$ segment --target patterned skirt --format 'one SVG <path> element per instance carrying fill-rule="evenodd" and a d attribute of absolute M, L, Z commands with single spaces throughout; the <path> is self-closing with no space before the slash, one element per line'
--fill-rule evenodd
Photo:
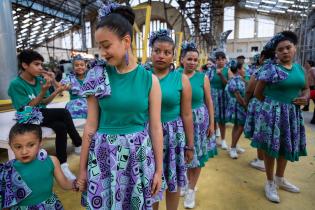
<path fill-rule="evenodd" d="M 263 150 L 270 156 L 276 158 L 280 156 L 284 156 L 286 160 L 293 161 L 298 161 L 300 156 L 307 156 L 306 147 L 306 138 L 305 131 L 304 122 L 301 111 L 299 106 L 292 104 L 288 104 L 276 101 L 269 98 L 266 98 L 264 102 L 262 102 L 260 114 L 259 112 L 256 123 L 252 142 L 251 143 L 252 146 Z"/>
<path fill-rule="evenodd" d="M 87 117 L 87 102 L 86 98 L 80 98 L 72 100 L 71 100 L 66 104 L 66 108 L 70 113 L 73 119 L 82 119 L 80 118 L 86 119 Z"/>
<path fill-rule="evenodd" d="M 187 168 L 186 167 L 184 153 L 184 148 L 186 144 L 185 135 L 182 119 L 178 118 L 179 119 L 173 121 L 162 123 L 163 130 L 164 146 L 163 152 L 164 154 L 163 162 L 164 174 L 166 181 L 169 192 L 177 192 L 178 187 L 185 187 L 187 178 L 186 175 Z"/>
<path fill-rule="evenodd" d="M 211 88 L 211 96 L 213 101 L 214 111 L 214 118 L 216 123 L 220 123 L 225 124 L 226 122 L 226 114 L 227 98 L 228 97 L 224 89 L 219 89 Z"/>
<path fill-rule="evenodd" d="M 243 125 L 245 124 L 246 116 L 246 112 L 243 106 L 239 103 L 238 102 L 235 97 L 229 97 L 229 101 L 227 105 L 226 114 L 226 121 L 229 122 L 230 122 L 236 125 Z"/>
<path fill-rule="evenodd" d="M 44 201 L 39 204 L 30 206 L 14 206 L 9 209 L 12 210 L 64 210 L 63 206 L 61 202 L 54 192 L 51 196 L 51 197 Z"/>
<path fill-rule="evenodd" d="M 244 134 L 246 138 L 250 138 L 250 140 L 253 136 L 255 128 L 255 125 L 258 119 L 257 119 L 261 108 L 261 104 L 263 104 L 255 97 L 251 99 L 248 105 L 247 111 L 245 124 L 244 129 Z"/>
<path fill-rule="evenodd" d="M 194 135 L 194 153 L 193 160 L 186 166 L 189 168 L 204 167 L 206 162 L 211 158 L 217 155 L 216 143 L 214 134 L 210 139 L 207 136 L 207 130 L 209 126 L 209 119 L 208 110 L 206 106 L 205 105 L 203 106 L 192 110 L 193 112 Z"/>
<path fill-rule="evenodd" d="M 97 132 L 94 136 L 91 142 L 90 147 L 88 165 L 88 177 L 87 200 L 87 209 L 109 209 L 113 210 L 120 209 L 128 210 L 139 209 L 143 209 L 151 210 L 153 203 L 162 199 L 162 189 L 159 193 L 159 195 L 153 198 L 151 194 L 151 187 L 155 170 L 155 163 L 151 140 L 147 129 L 142 131 L 124 135 L 114 135 Z"/>

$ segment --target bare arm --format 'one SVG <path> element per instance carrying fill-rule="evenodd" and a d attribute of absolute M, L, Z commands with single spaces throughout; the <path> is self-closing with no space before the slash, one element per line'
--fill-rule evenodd
<path fill-rule="evenodd" d="M 48 97 L 43 99 L 41 103 L 44 104 L 48 104 L 61 92 L 65 90 L 66 90 L 67 85 L 66 87 L 66 85 L 61 85 Z"/>
<path fill-rule="evenodd" d="M 183 87 L 181 95 L 181 117 L 183 122 L 184 130 L 185 130 L 186 144 L 189 148 L 194 148 L 194 131 L 193 122 L 191 102 L 192 100 L 192 93 L 191 86 L 189 80 L 186 75 L 182 74 L 182 85 Z M 186 163 L 190 163 L 192 161 L 193 157 L 193 150 L 185 150 L 185 159 Z"/>
<path fill-rule="evenodd" d="M 258 81 L 255 88 L 254 92 L 254 96 L 259 100 L 262 101 L 266 98 L 265 97 L 263 94 L 266 84 L 266 82 L 262 81 Z"/>
<path fill-rule="evenodd" d="M 156 76 L 152 75 L 152 86 L 149 97 L 149 115 L 150 135 L 152 140 L 154 156 L 155 158 L 155 174 L 153 179 L 152 190 L 151 194 L 156 195 L 159 191 L 161 186 L 162 180 L 162 173 L 163 169 L 162 165 L 163 159 L 163 135 L 161 121 L 161 91 L 158 79 L 157 80 Z"/>
<path fill-rule="evenodd" d="M 52 161 L 54 165 L 54 177 L 58 184 L 62 189 L 67 190 L 73 189 L 73 181 L 67 179 L 63 173 L 61 169 L 60 163 L 58 159 L 54 156 L 50 156 Z"/>
<path fill-rule="evenodd" d="M 246 104 L 248 104 L 250 99 L 251 99 L 254 93 L 255 88 L 256 84 L 256 81 L 255 76 L 252 76 L 251 75 L 250 80 L 246 89 L 245 94 L 245 100 Z"/>
<path fill-rule="evenodd" d="M 239 103 L 244 107 L 246 107 L 246 103 L 245 100 L 241 95 L 239 91 L 236 91 L 234 94 L 238 103 Z"/>
<path fill-rule="evenodd" d="M 182 77 L 182 83 L 183 87 L 181 95 L 181 117 L 183 121 L 185 131 L 185 135 L 187 140 L 186 144 L 190 147 L 193 147 L 194 145 L 194 135 L 193 130 L 194 132 L 193 125 L 192 109 L 191 105 L 192 97 L 192 93 L 191 86 L 189 80 L 186 75 L 183 74 Z"/>
<path fill-rule="evenodd" d="M 90 142 L 92 137 L 95 133 L 98 127 L 99 113 L 99 109 L 97 99 L 95 96 L 90 96 L 87 98 L 88 110 L 88 114 L 86 123 L 84 129 L 83 135 L 81 152 L 80 159 L 79 176 L 78 183 L 80 186 L 80 191 L 81 191 L 85 190 L 83 186 L 86 182 L 87 165 Z"/>
<path fill-rule="evenodd" d="M 218 71 L 218 70 L 217 68 L 217 73 L 220 78 L 222 81 L 224 85 L 226 85 L 228 80 L 225 78 L 222 72 L 223 69 L 222 69 Z M 230 71 L 228 71 L 228 79 L 230 76 Z"/>
<path fill-rule="evenodd" d="M 306 82 L 304 88 L 302 90 L 301 96 L 298 96 L 300 97 L 294 99 L 293 102 L 294 104 L 299 105 L 307 105 L 308 103 L 308 102 L 310 95 L 309 83 L 308 80 L 307 73 L 304 71 L 305 72 L 304 77 L 305 75 L 305 80 Z"/>
<path fill-rule="evenodd" d="M 204 77 L 204 85 L 205 103 L 206 104 L 209 114 L 209 122 L 208 137 L 212 135 L 214 132 L 214 110 L 213 103 L 211 95 L 210 81 L 209 81 L 208 77 Z"/>
<path fill-rule="evenodd" d="M 44 103 L 44 98 L 46 94 L 46 93 L 51 85 L 52 85 L 52 78 L 47 75 L 44 75 L 44 78 L 46 82 L 44 83 L 46 84 L 42 84 L 41 89 L 41 90 L 38 96 L 37 96 L 32 100 L 30 101 L 28 105 L 31 106 L 36 106 L 40 104 Z"/>

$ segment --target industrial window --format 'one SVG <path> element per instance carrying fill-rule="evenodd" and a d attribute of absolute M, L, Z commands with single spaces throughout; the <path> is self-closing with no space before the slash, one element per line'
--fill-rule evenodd
<path fill-rule="evenodd" d="M 273 20 L 263 19 L 258 19 L 258 37 L 272 37 L 274 35 L 275 27 L 275 22 Z"/>
<path fill-rule="evenodd" d="M 255 25 L 254 18 L 244 18 L 239 20 L 239 38 L 252 38 L 254 37 L 254 33 Z"/>
<path fill-rule="evenodd" d="M 228 37 L 228 39 L 234 39 L 235 20 L 235 8 L 234 6 L 232 7 L 225 7 L 224 10 L 224 16 L 223 31 L 232 30 L 231 34 Z"/>

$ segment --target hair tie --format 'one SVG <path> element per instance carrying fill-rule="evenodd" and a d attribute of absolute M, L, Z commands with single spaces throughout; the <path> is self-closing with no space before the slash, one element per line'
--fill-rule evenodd
<path fill-rule="evenodd" d="M 40 125 L 43 120 L 43 116 L 38 107 L 26 106 L 25 106 L 23 111 L 17 111 L 15 115 L 16 115 L 16 119 L 17 123 L 22 124 L 33 124 Z"/>
<path fill-rule="evenodd" d="M 182 51 L 195 50 L 197 50 L 197 48 L 196 44 L 192 41 L 184 41 L 181 46 Z"/>
<path fill-rule="evenodd" d="M 112 0 L 106 1 L 104 4 L 104 2 L 100 0 L 96 1 L 98 2 L 100 9 L 98 11 L 99 16 L 98 14 L 99 21 L 100 20 L 104 17 L 108 16 L 110 14 L 117 8 L 121 6 L 121 5 L 115 2 L 110 1 Z"/>
<path fill-rule="evenodd" d="M 74 61 L 83 60 L 84 62 L 85 59 L 80 55 L 82 54 L 78 54 L 72 57 L 72 63 L 76 62 Z"/>
<path fill-rule="evenodd" d="M 263 50 L 268 51 L 275 51 L 275 49 L 278 43 L 286 38 L 285 37 L 282 33 L 278 33 L 270 39 L 264 47 Z"/>
<path fill-rule="evenodd" d="M 149 39 L 149 46 L 152 47 L 156 39 L 160 37 L 167 37 L 171 38 L 170 35 L 170 31 L 166 29 L 161 29 L 158 31 L 152 32 Z"/>

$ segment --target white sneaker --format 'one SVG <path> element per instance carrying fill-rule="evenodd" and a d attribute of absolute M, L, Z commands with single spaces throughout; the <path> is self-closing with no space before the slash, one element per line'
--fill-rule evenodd
<path fill-rule="evenodd" d="M 189 208 L 191 209 L 195 207 L 195 191 L 192 189 L 188 189 L 188 190 L 185 196 L 184 205 L 185 208 Z"/>
<path fill-rule="evenodd" d="M 78 155 L 80 155 L 81 151 L 81 146 L 77 146 L 79 147 L 74 147 L 74 153 Z"/>
<path fill-rule="evenodd" d="M 220 137 L 221 135 L 220 130 L 221 129 L 217 128 L 215 133 L 216 137 Z"/>
<path fill-rule="evenodd" d="M 180 189 L 180 197 L 184 197 L 186 195 L 188 188 L 188 183 L 187 185 L 181 188 Z"/>
<path fill-rule="evenodd" d="M 236 148 L 230 148 L 229 154 L 232 159 L 237 159 L 238 157 L 237 153 Z"/>
<path fill-rule="evenodd" d="M 256 169 L 263 171 L 265 171 L 265 165 L 263 160 L 255 159 L 250 162 L 250 166 L 251 166 Z"/>
<path fill-rule="evenodd" d="M 76 176 L 70 171 L 69 166 L 67 163 L 63 163 L 62 165 L 61 163 L 61 167 L 62 171 L 66 177 L 67 179 L 71 180 L 75 180 L 76 178 Z"/>
<path fill-rule="evenodd" d="M 266 185 L 265 186 L 265 195 L 267 198 L 269 200 L 276 203 L 280 203 L 280 199 L 278 194 L 277 191 L 277 186 L 274 181 L 267 181 Z"/>
<path fill-rule="evenodd" d="M 221 143 L 221 147 L 223 150 L 227 150 L 228 148 L 228 146 L 225 140 L 222 140 Z"/>
<path fill-rule="evenodd" d="M 279 177 L 275 176 L 275 182 L 276 184 L 279 188 L 284 190 L 287 191 L 295 193 L 299 193 L 300 191 L 300 189 L 296 186 L 287 181 L 285 178 L 281 177 Z"/>
<path fill-rule="evenodd" d="M 246 150 L 237 145 L 236 147 L 237 153 L 241 154 L 245 152 Z"/>

